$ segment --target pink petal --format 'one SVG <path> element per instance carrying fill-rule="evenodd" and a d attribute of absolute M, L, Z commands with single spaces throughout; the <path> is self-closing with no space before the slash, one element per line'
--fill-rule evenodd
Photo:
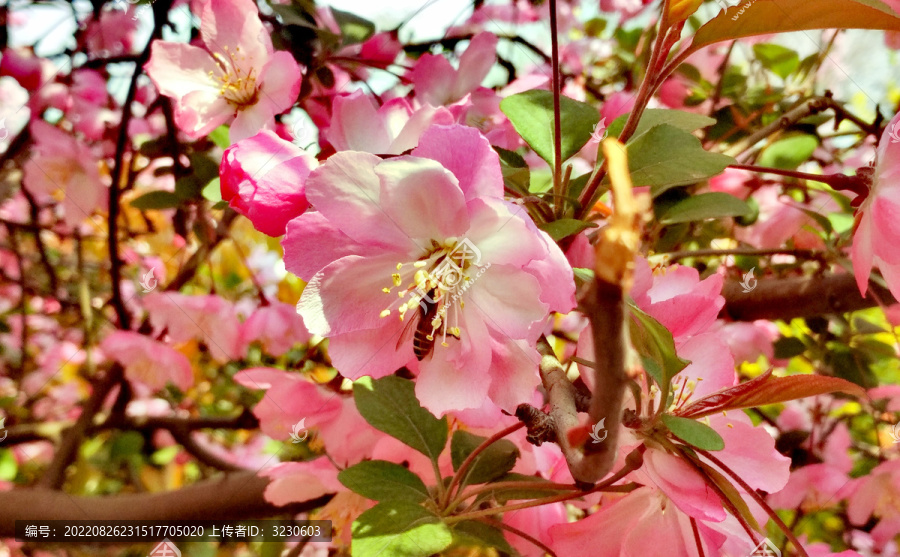
<path fill-rule="evenodd" d="M 389 253 L 370 257 L 348 256 L 337 260 L 318 272 L 306 286 L 297 307 L 311 333 L 326 336 L 338 335 L 353 331 L 385 327 L 386 319 L 397 320 L 397 311 L 392 312 L 392 316 L 384 318 L 380 317 L 381 312 L 398 299 L 396 294 L 382 292 L 383 288 L 393 286 L 391 275 L 396 272 L 396 266 L 399 261 L 397 255 Z"/>
<path fill-rule="evenodd" d="M 491 382 L 489 393 L 491 400 L 501 408 L 510 413 L 514 413 L 516 407 L 520 404 L 531 400 L 536 388 L 541 384 L 538 368 L 540 361 L 540 357 L 536 349 L 525 342 L 490 338 L 491 344 L 492 358 L 490 366 L 491 374 Z"/>
<path fill-rule="evenodd" d="M 775 441 L 764 428 L 752 426 L 742 413 L 738 412 L 728 416 L 716 415 L 710 417 L 710 424 L 725 440 L 725 449 L 714 453 L 716 457 L 748 483 L 751 487 L 773 493 L 782 489 L 787 483 L 790 473 L 790 458 L 781 455 L 775 448 Z"/>
<path fill-rule="evenodd" d="M 701 520 L 723 521 L 726 514 L 718 497 L 701 476 L 687 463 L 679 458 L 659 450 L 651 449 L 644 454 L 645 465 L 641 470 L 674 502 L 677 507 L 687 514 Z"/>
<path fill-rule="evenodd" d="M 163 41 L 154 41 L 151 50 L 151 56 L 144 68 L 150 78 L 160 93 L 177 100 L 197 90 L 204 90 L 218 95 L 218 89 L 209 76 L 209 72 L 218 73 L 218 67 L 209 52 L 199 47 L 186 44 Z"/>
<path fill-rule="evenodd" d="M 478 318 L 483 319 L 489 328 L 511 339 L 526 339 L 529 335 L 530 326 L 533 322 L 541 320 L 548 315 L 548 307 L 540 301 L 541 284 L 533 277 L 512 266 L 502 265 L 490 265 L 463 296 L 468 296 L 465 312 L 477 311 Z"/>
<path fill-rule="evenodd" d="M 704 333 L 692 337 L 679 346 L 677 352 L 679 356 L 692 362 L 675 378 L 694 382 L 695 387 L 691 395 L 691 400 L 696 400 L 722 389 L 734 386 L 738 380 L 734 370 L 734 363 L 727 345 L 720 335 L 716 333 Z"/>
<path fill-rule="evenodd" d="M 854 275 L 861 294 L 865 295 L 867 291 L 869 278 L 871 271 L 873 262 L 872 229 L 871 216 L 864 212 L 860 217 L 859 224 L 853 236 L 851 255 L 853 266 Z"/>
<path fill-rule="evenodd" d="M 491 33 L 482 31 L 472 38 L 466 50 L 460 57 L 459 68 L 454 88 L 455 98 L 459 99 L 479 87 L 490 70 L 496 62 L 497 37 Z"/>
<path fill-rule="evenodd" d="M 541 236 L 541 232 L 536 228 L 525 210 L 517 205 L 502 200 L 487 198 L 479 198 L 469 201 L 468 206 L 471 223 L 465 234 L 466 238 L 477 247 L 481 255 L 482 261 L 494 264 L 507 264 L 521 267 L 536 259 L 546 258 L 547 246 Z"/>
<path fill-rule="evenodd" d="M 333 102 L 331 126 L 325 133 L 327 139 L 337 151 L 352 150 L 368 152 L 375 154 L 388 153 L 391 140 L 388 128 L 386 128 L 384 119 L 380 117 L 371 99 L 360 90 L 349 95 L 337 96 Z M 402 103 L 394 103 L 388 111 L 392 120 L 397 118 L 397 109 L 403 112 L 408 120 L 410 109 Z"/>
<path fill-rule="evenodd" d="M 236 114 L 236 116 L 229 129 L 229 138 L 232 143 L 243 140 L 255 135 L 263 130 L 272 129 L 274 125 L 274 115 L 276 112 L 270 103 L 260 101 L 255 104 L 242 107 Z"/>
<path fill-rule="evenodd" d="M 345 377 L 355 380 L 363 376 L 378 378 L 392 374 L 415 358 L 412 347 L 411 336 L 398 346 L 402 333 L 406 323 L 400 321 L 395 314 L 385 318 L 381 328 L 347 332 L 330 337 L 329 342 L 329 352 L 333 365 Z"/>
<path fill-rule="evenodd" d="M 273 50 L 271 40 L 259 17 L 257 5 L 253 0 L 204 0 L 198 11 L 201 21 L 200 32 L 204 43 L 210 51 L 223 53 L 228 60 L 232 54 L 238 65 L 243 68 L 261 68 Z"/>
<path fill-rule="evenodd" d="M 260 101 L 269 103 L 275 113 L 280 113 L 288 109 L 296 102 L 299 95 L 302 79 L 302 72 L 293 55 L 286 51 L 275 51 L 260 72 L 261 82 L 259 86 Z"/>
<path fill-rule="evenodd" d="M 287 228 L 282 244 L 284 251 L 285 268 L 307 282 L 321 269 L 336 260 L 348 255 L 363 255 L 367 252 L 364 246 L 353 241 L 319 212 L 308 212 L 286 223 Z"/>
<path fill-rule="evenodd" d="M 234 114 L 234 108 L 218 92 L 204 89 L 198 89 L 182 97 L 177 101 L 174 116 L 176 124 L 185 135 L 192 139 L 196 139 L 206 136 L 216 128 L 226 123 Z"/>
<path fill-rule="evenodd" d="M 412 78 L 417 98 L 424 104 L 439 106 L 453 102 L 452 94 L 457 73 L 448 60 L 442 56 L 428 53 L 421 56 L 412 71 Z"/>
<path fill-rule="evenodd" d="M 337 479 L 338 470 L 334 466 L 327 458 L 322 457 L 312 461 L 298 462 L 284 462 L 264 471 L 260 474 L 272 480 L 266 488 L 264 498 L 275 506 L 283 506 L 290 503 L 308 501 L 329 493 L 334 493 L 346 490 Z"/>
<path fill-rule="evenodd" d="M 401 230 L 410 240 L 425 240 L 461 236 L 469 228 L 469 217 L 463 194 L 454 175 L 433 160 L 411 157 L 399 157 L 383 162 L 374 169 L 381 182 L 383 211 L 397 229 Z M 418 242 L 424 250 L 430 247 Z"/>
<path fill-rule="evenodd" d="M 419 247 L 387 216 L 381 199 L 382 191 L 381 184 L 374 170 L 382 159 L 367 153 L 346 151 L 337 153 L 310 174 L 306 188 L 306 195 L 311 204 L 346 235 L 358 242 L 375 246 L 390 246 L 411 253 L 419 251 Z"/>
<path fill-rule="evenodd" d="M 269 131 L 264 131 L 252 137 L 236 143 L 225 151 L 220 168 L 222 196 L 230 206 L 251 220 L 255 228 L 271 236 L 279 236 L 285 233 L 287 222 L 304 212 L 308 206 L 304 190 L 305 182 L 310 172 L 318 163 L 312 156 Z"/>
<path fill-rule="evenodd" d="M 459 125 L 449 126 L 441 126 L 435 125 L 424 132 L 419 140 L 419 146 L 411 152 L 413 156 L 429 158 L 437 161 L 456 176 L 467 200 L 485 197 L 503 197 L 503 182 L 498 155 L 491 147 L 488 141 L 474 128 Z"/>

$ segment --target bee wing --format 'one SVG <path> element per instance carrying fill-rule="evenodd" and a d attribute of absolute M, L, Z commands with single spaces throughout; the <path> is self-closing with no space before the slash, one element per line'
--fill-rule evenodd
<path fill-rule="evenodd" d="M 401 346 L 405 344 L 411 340 L 417 327 L 416 326 L 419 321 L 422 313 L 418 310 L 414 312 L 407 312 L 407 315 L 410 316 L 409 320 L 403 328 L 398 339 L 396 347 L 399 350 Z"/>

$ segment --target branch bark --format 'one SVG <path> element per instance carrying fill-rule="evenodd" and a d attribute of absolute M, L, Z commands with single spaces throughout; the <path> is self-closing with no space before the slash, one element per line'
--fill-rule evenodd
<path fill-rule="evenodd" d="M 260 518 L 304 512 L 320 507 L 329 501 L 333 495 L 326 495 L 313 500 L 281 507 L 274 506 L 265 500 L 263 495 L 269 480 L 249 471 L 230 473 L 169 492 L 145 494 L 132 494 L 98 497 L 77 496 L 45 488 L 24 488 L 0 493 L 0 538 L 14 536 L 15 520 L 151 520 L 171 523 L 190 520 L 228 520 Z"/>
<path fill-rule="evenodd" d="M 861 295 L 852 274 L 844 273 L 818 276 L 765 280 L 758 281 L 757 287 L 750 292 L 745 292 L 738 280 L 725 281 L 723 292 L 726 302 L 720 315 L 735 321 L 767 320 L 800 318 L 842 313 L 864 309 L 881 304 L 886 306 L 897 302 L 887 288 L 870 281 L 866 298 Z"/>

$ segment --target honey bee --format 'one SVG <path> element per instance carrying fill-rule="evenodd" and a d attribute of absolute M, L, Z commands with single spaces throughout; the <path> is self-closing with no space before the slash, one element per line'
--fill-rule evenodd
<path fill-rule="evenodd" d="M 410 333 L 412 333 L 413 347 L 417 360 L 422 361 L 431 354 L 434 348 L 436 332 L 432 324 L 438 313 L 438 303 L 434 298 L 436 289 L 431 289 L 420 302 L 417 311 L 404 328 L 397 343 L 397 349 L 409 339 Z"/>

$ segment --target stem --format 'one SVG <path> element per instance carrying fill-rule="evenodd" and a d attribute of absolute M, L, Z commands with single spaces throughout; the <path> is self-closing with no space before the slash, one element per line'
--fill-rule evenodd
<path fill-rule="evenodd" d="M 760 495 L 736 473 L 709 452 L 701 449 L 695 449 L 696 451 L 718 467 L 728 475 L 752 497 L 767 513 L 776 524 L 785 534 L 794 546 L 801 557 L 808 557 L 807 553 L 790 529 Z"/>
<path fill-rule="evenodd" d="M 552 70 L 551 83 L 553 97 L 554 119 L 554 133 L 553 190 L 558 199 L 563 197 L 562 185 L 561 131 L 560 97 L 561 93 L 559 59 L 556 0 L 549 0 L 549 5 L 551 40 L 551 66 Z M 563 203 L 556 207 L 557 215 L 561 214 Z"/>
<path fill-rule="evenodd" d="M 573 484 L 546 483 L 529 481 L 511 481 L 507 482 L 495 482 L 476 487 L 469 491 L 460 494 L 447 505 L 447 509 L 453 509 L 469 498 L 490 492 L 506 490 L 524 489 L 542 491 L 581 491 L 581 488 Z"/>
<path fill-rule="evenodd" d="M 518 422 L 496 433 L 487 439 L 474 450 L 468 456 L 463 462 L 452 479 L 447 489 L 446 498 L 447 500 L 452 494 L 454 489 L 466 476 L 470 468 L 479 454 L 485 450 L 492 444 L 506 436 L 525 426 L 524 422 Z M 442 500 L 444 504 L 444 508 L 447 508 L 447 502 L 442 495 Z M 440 477 L 437 482 L 440 484 Z"/>
<path fill-rule="evenodd" d="M 692 515 L 690 518 L 690 522 L 695 542 L 699 557 L 705 557 L 705 553 L 703 549 L 702 540 L 701 540 L 696 520 Z"/>
<path fill-rule="evenodd" d="M 643 453 L 647 449 L 642 443 L 626 457 L 624 466 L 611 477 L 588 490 L 537 499 L 521 503 L 485 509 L 469 513 L 465 513 L 444 518 L 444 523 L 451 524 L 465 520 L 489 516 L 505 512 L 560 502 L 580 497 L 592 493 L 602 491 L 615 491 L 619 492 L 630 491 L 637 488 L 638 484 L 632 483 L 621 486 L 612 485 L 628 474 L 637 469 L 643 464 Z"/>
<path fill-rule="evenodd" d="M 868 189 L 860 178 L 848 176 L 843 174 L 829 174 L 821 175 L 791 170 L 751 165 L 737 164 L 733 164 L 728 167 L 732 168 L 754 172 L 772 174 L 804 180 L 814 181 L 826 184 L 836 190 L 849 190 L 861 195 L 868 195 Z"/>
<path fill-rule="evenodd" d="M 658 254 L 658 255 L 667 257 L 669 261 L 674 261 L 689 257 L 730 256 L 759 256 L 785 254 L 795 256 L 793 257 L 816 258 L 822 256 L 827 252 L 814 250 L 782 248 L 761 249 L 745 248 L 736 248 L 734 249 L 707 249 L 687 250 Z"/>

